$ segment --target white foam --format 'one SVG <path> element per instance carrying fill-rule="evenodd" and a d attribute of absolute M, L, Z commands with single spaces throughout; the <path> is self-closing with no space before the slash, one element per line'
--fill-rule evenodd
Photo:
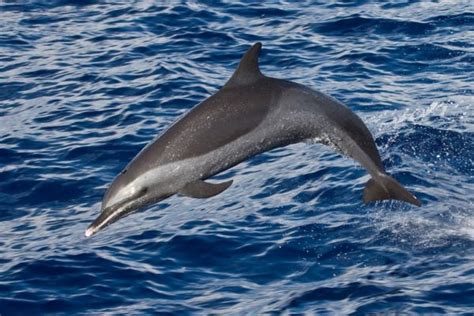
<path fill-rule="evenodd" d="M 442 101 L 432 101 L 429 106 L 410 107 L 405 109 L 396 111 L 390 110 L 369 114 L 366 118 L 367 123 L 370 127 L 371 131 L 377 136 L 381 134 L 390 133 L 398 130 L 410 124 L 426 125 L 431 127 L 461 131 L 474 132 L 474 96 L 464 96 L 452 96 Z"/>
<path fill-rule="evenodd" d="M 452 243 L 452 239 L 462 239 L 474 241 L 474 221 L 470 209 L 465 207 L 459 208 L 454 208 L 447 205 L 441 205 L 436 213 L 432 213 L 434 208 L 427 208 L 424 213 L 421 209 L 414 209 L 408 210 L 402 207 L 397 209 L 387 209 L 391 207 L 378 210 L 370 214 L 371 219 L 377 230 L 386 234 L 399 243 L 412 247 L 421 248 L 426 248 L 446 246 Z"/>

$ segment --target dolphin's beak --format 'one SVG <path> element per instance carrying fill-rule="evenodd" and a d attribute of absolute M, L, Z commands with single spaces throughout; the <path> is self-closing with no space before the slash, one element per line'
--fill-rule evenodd
<path fill-rule="evenodd" d="M 143 204 L 141 198 L 146 192 L 146 190 L 142 190 L 136 194 L 116 204 L 102 209 L 101 213 L 85 231 L 85 236 L 89 237 L 116 221 L 125 216 L 129 214 L 135 210 Z"/>
<path fill-rule="evenodd" d="M 107 226 L 124 217 L 138 209 L 137 201 L 131 203 L 131 199 L 127 199 L 121 203 L 106 208 L 102 210 L 100 215 L 89 225 L 85 232 L 85 236 L 89 237 L 101 230 Z"/>
<path fill-rule="evenodd" d="M 85 233 L 85 237 L 89 237 L 96 233 L 99 230 L 98 225 L 99 220 L 98 222 L 100 216 L 86 229 Z"/>
<path fill-rule="evenodd" d="M 141 209 L 147 205 L 155 203 L 167 198 L 173 194 L 167 194 L 155 199 L 148 200 L 144 198 L 146 191 L 144 190 L 129 198 L 128 198 L 117 204 L 107 207 L 101 211 L 101 213 L 85 231 L 85 237 L 89 237 L 93 235 L 103 229 L 107 226 L 124 217 L 136 211 Z"/>
<path fill-rule="evenodd" d="M 128 198 L 117 204 L 107 207 L 101 211 L 101 213 L 85 231 L 85 236 L 89 237 L 103 229 L 107 226 L 128 215 L 138 210 L 151 203 L 155 203 L 160 201 L 170 196 L 171 195 L 166 195 L 154 200 L 149 200 L 143 199 L 147 191 L 142 191 L 131 197 Z"/>
<path fill-rule="evenodd" d="M 88 227 L 90 228 L 86 229 L 85 233 L 85 237 L 89 237 L 94 234 L 94 229 L 92 227 Z"/>
<path fill-rule="evenodd" d="M 94 234 L 118 219 L 117 217 L 118 213 L 113 211 L 114 210 L 107 211 L 109 210 L 104 210 L 93 222 L 86 230 L 85 232 L 85 236 L 88 237 L 92 236 Z"/>

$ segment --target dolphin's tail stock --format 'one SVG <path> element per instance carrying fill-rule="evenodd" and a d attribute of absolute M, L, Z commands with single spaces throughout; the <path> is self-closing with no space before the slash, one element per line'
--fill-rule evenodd
<path fill-rule="evenodd" d="M 371 178 L 367 183 L 364 192 L 363 199 L 365 203 L 372 202 L 370 201 L 385 200 L 392 199 L 404 201 L 413 204 L 417 206 L 421 206 L 421 202 L 414 196 L 409 192 L 399 183 L 393 178 L 385 174 L 377 177 L 377 181 Z"/>

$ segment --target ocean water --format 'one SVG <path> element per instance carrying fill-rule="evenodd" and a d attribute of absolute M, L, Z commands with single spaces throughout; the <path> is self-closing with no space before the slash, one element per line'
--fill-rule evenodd
<path fill-rule="evenodd" d="M 169 2 L 59 1 L 2 1 L 0 9 L 0 314 L 152 314 L 208 314 L 317 313 L 342 314 L 391 313 L 474 314 L 474 4 L 470 1 L 392 1 L 380 3 L 370 1 L 252 2 Z M 359 114 L 373 134 L 387 170 L 422 200 L 420 208 L 394 201 L 363 205 L 362 192 L 369 175 L 353 161 L 319 144 L 297 144 L 258 155 L 218 176 L 222 179 L 234 179 L 234 185 L 216 197 L 200 200 L 177 196 L 123 219 L 91 238 L 84 238 L 84 230 L 98 214 L 102 197 L 113 177 L 147 144 L 190 108 L 217 91 L 229 78 L 247 47 L 260 40 L 263 44 L 260 66 L 265 75 L 296 81 L 334 96 Z"/>

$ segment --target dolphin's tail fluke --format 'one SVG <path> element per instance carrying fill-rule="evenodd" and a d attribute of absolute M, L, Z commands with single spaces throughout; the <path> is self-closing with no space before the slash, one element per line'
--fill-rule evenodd
<path fill-rule="evenodd" d="M 409 192 L 399 183 L 393 178 L 385 174 L 377 177 L 377 181 L 371 179 L 368 181 L 364 190 L 364 194 L 363 199 L 365 203 L 372 202 L 370 201 L 385 200 L 392 199 L 404 201 L 413 204 L 417 206 L 421 206 L 421 202 L 413 195 Z"/>

